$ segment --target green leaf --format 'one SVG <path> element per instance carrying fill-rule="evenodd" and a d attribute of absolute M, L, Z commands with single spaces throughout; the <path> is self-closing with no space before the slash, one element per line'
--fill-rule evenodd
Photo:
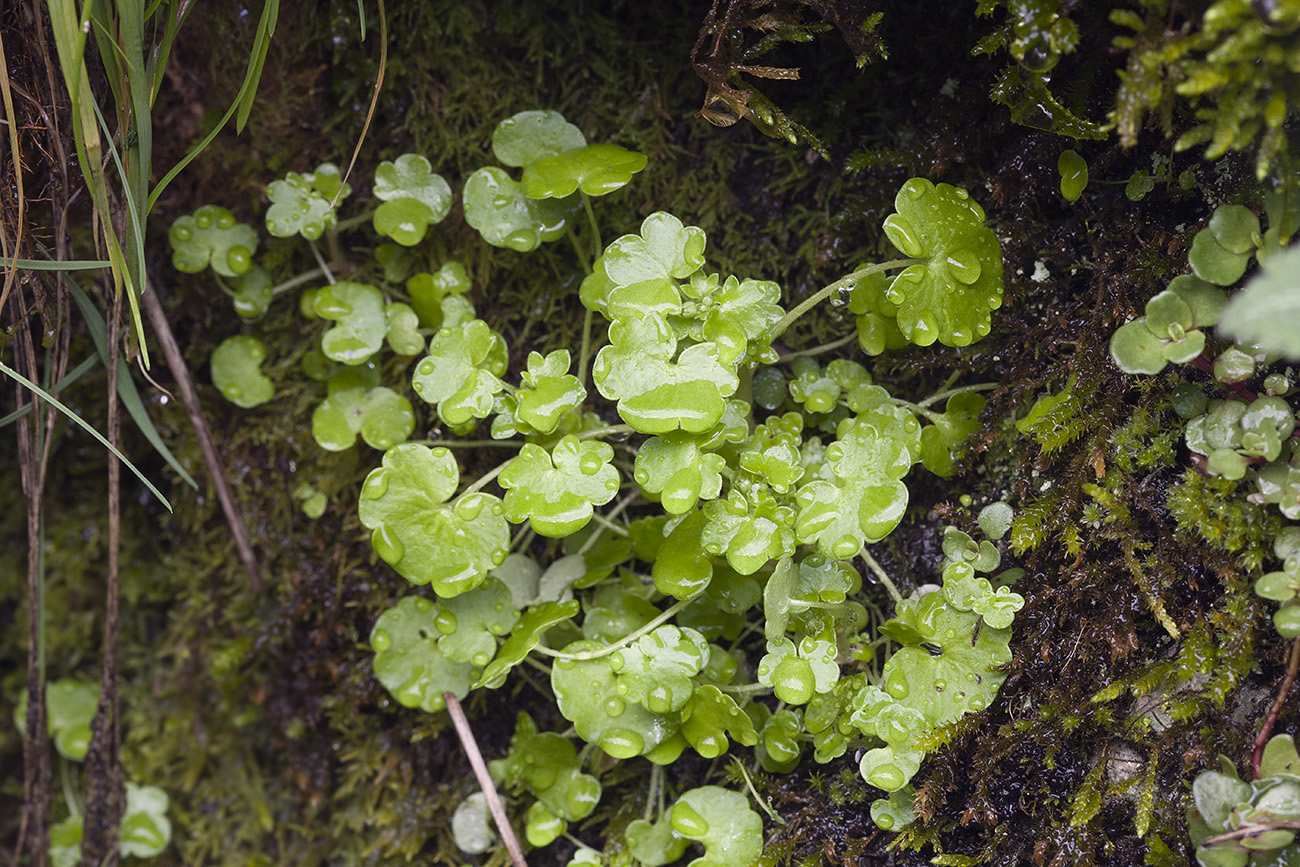
<path fill-rule="evenodd" d="M 500 501 L 489 495 L 475 492 L 448 503 L 458 484 L 460 470 L 449 450 L 408 443 L 391 448 L 385 453 L 382 466 L 370 472 L 362 489 L 358 513 L 362 524 L 373 531 L 371 542 L 377 553 L 413 584 L 429 584 L 440 597 L 451 597 L 480 585 L 489 570 L 503 562 L 509 548 L 509 531 Z"/>
<path fill-rule="evenodd" d="M 474 792 L 459 804 L 453 813 L 450 824 L 453 839 L 459 849 L 467 854 L 481 854 L 488 851 L 495 843 L 496 837 L 493 831 L 486 795 L 482 792 Z"/>
<path fill-rule="evenodd" d="M 47 684 L 45 692 L 48 729 L 58 751 L 64 758 L 74 761 L 82 761 L 87 753 L 91 738 L 90 725 L 97 708 L 100 692 L 98 683 L 71 679 L 61 679 Z M 20 734 L 25 734 L 26 715 L 28 703 L 27 690 L 23 688 L 14 711 L 14 722 Z"/>
<path fill-rule="evenodd" d="M 370 447 L 385 450 L 404 442 L 413 431 L 415 422 L 414 412 L 409 400 L 386 387 L 380 386 L 372 389 L 357 387 L 334 391 L 314 410 L 312 418 L 312 434 L 318 445 L 329 451 L 343 451 L 353 446 L 358 432 Z"/>
<path fill-rule="evenodd" d="M 260 366 L 266 355 L 265 346 L 258 338 L 242 335 L 224 339 L 211 354 L 210 365 L 213 383 L 225 398 L 236 405 L 246 409 L 258 406 L 270 400 L 274 394 L 274 384 L 261 373 Z"/>
<path fill-rule="evenodd" d="M 390 237 L 404 246 L 413 246 L 423 239 L 429 225 L 441 222 L 451 210 L 452 194 L 450 187 L 441 175 L 433 173 L 431 165 L 425 156 L 407 153 L 400 156 L 394 161 L 384 161 L 375 169 L 374 196 L 384 202 L 374 212 L 373 225 L 378 234 Z"/>
<path fill-rule="evenodd" d="M 1060 190 L 1063 197 L 1068 201 L 1073 202 L 1079 199 L 1087 185 L 1089 177 L 1087 165 L 1083 158 L 1073 149 L 1062 152 L 1058 160 L 1057 168 L 1060 175 Z"/>
<path fill-rule="evenodd" d="M 875 272 L 856 280 L 850 292 L 848 307 L 849 312 L 857 315 L 856 324 L 859 344 L 863 351 L 870 355 L 878 355 L 889 349 L 901 349 L 910 343 L 899 329 L 896 320 L 898 309 L 886 296 L 892 278 L 884 272 Z"/>
<path fill-rule="evenodd" d="M 991 311 L 1001 306 L 1003 285 L 1001 249 L 996 234 L 984 224 L 985 212 L 964 190 L 945 184 L 935 185 L 924 179 L 914 178 L 905 183 L 895 199 L 896 212 L 885 219 L 884 228 L 892 243 L 905 255 L 925 260 L 902 271 L 886 291 L 887 299 L 898 307 L 897 324 L 902 333 L 916 345 L 927 346 L 937 340 L 947 346 L 965 346 L 990 333 Z"/>
<path fill-rule="evenodd" d="M 720 473 L 725 467 L 725 461 L 720 455 L 704 451 L 708 440 L 705 435 L 685 433 L 678 431 L 650 438 L 643 443 L 637 453 L 634 465 L 634 478 L 643 491 L 649 494 L 658 494 L 665 511 L 671 514 L 683 514 L 692 510 L 700 499 L 709 500 L 716 498 L 721 491 L 722 479 Z"/>
<path fill-rule="evenodd" d="M 613 448 L 604 442 L 581 441 L 572 435 L 565 435 L 549 454 L 541 447 L 530 443 L 523 445 L 518 456 L 502 470 L 497 482 L 507 490 L 504 500 L 507 519 L 518 524 L 528 519 L 534 530 L 543 536 L 562 537 L 577 532 L 591 519 L 594 505 L 605 505 L 616 495 L 620 486 L 619 472 L 609 463 L 613 457 Z"/>
<path fill-rule="evenodd" d="M 736 391 L 739 381 L 734 368 L 735 354 L 728 348 L 716 343 L 696 343 L 677 353 L 678 339 L 662 317 L 652 313 L 643 318 L 615 320 L 610 327 L 610 344 L 600 350 L 593 366 L 593 378 L 602 396 L 618 402 L 618 411 L 623 420 L 641 433 L 662 434 L 679 429 L 700 434 L 710 429 L 722 418 L 726 399 Z"/>
<path fill-rule="evenodd" d="M 182 216 L 172 223 L 169 233 L 173 267 L 184 273 L 198 273 L 210 265 L 214 272 L 224 277 L 231 278 L 247 273 L 253 265 L 251 256 L 258 246 L 257 232 L 249 225 L 238 222 L 228 209 L 207 204 L 197 209 L 193 215 Z"/>
<path fill-rule="evenodd" d="M 82 861 L 81 843 L 83 836 L 83 817 L 79 813 L 51 826 L 50 832 L 50 844 L 48 853 L 49 863 L 54 867 L 79 867 Z"/>
<path fill-rule="evenodd" d="M 771 416 L 765 423 L 758 425 L 738 453 L 740 468 L 762 479 L 772 490 L 782 494 L 787 493 L 803 476 L 805 471 L 800 462 L 800 446 L 802 442 L 803 417 L 797 413 L 792 412 L 779 416 Z"/>
<path fill-rule="evenodd" d="M 423 352 L 425 348 L 424 338 L 419 332 L 419 318 L 414 309 L 405 303 L 396 302 L 385 306 L 385 316 L 387 323 L 387 331 L 386 336 L 389 347 L 398 355 L 413 356 Z"/>
<path fill-rule="evenodd" d="M 908 448 L 901 442 L 884 434 L 864 419 L 843 424 L 839 439 L 826 450 L 833 473 L 833 480 L 815 479 L 802 485 L 797 492 L 799 508 L 796 532 L 800 541 L 809 544 L 816 542 L 825 555 L 839 559 L 855 557 L 865 542 L 876 542 L 888 535 L 901 519 L 908 501 L 908 489 L 899 481 L 911 466 L 912 458 Z"/>
<path fill-rule="evenodd" d="M 968 439 L 984 428 L 979 419 L 987 400 L 981 395 L 969 392 L 951 396 L 946 403 L 944 413 L 936 418 L 931 418 L 932 423 L 921 430 L 920 460 L 927 469 L 941 477 L 950 477 L 957 472 L 956 460 Z"/>
<path fill-rule="evenodd" d="M 579 613 L 580 607 L 578 600 L 570 600 L 566 602 L 544 602 L 532 605 L 522 616 L 506 641 L 499 649 L 494 660 L 485 667 L 474 688 L 485 686 L 496 688 L 502 684 L 508 671 L 523 660 L 540 642 L 548 629 L 570 619 Z"/>
<path fill-rule="evenodd" d="M 701 538 L 706 551 L 715 556 L 725 555 L 729 565 L 741 575 L 750 575 L 764 567 L 770 560 L 793 553 L 795 546 L 794 522 L 795 512 L 787 498 L 778 499 L 769 492 L 766 486 L 741 477 L 725 498 L 707 503 L 704 509 L 706 522 Z"/>
<path fill-rule="evenodd" d="M 518 113 L 498 123 L 492 135 L 492 149 L 497 159 L 506 166 L 524 167 L 538 160 L 553 156 L 586 145 L 586 140 L 579 128 L 565 120 L 559 112 L 548 110 L 531 110 Z"/>
<path fill-rule="evenodd" d="M 778 773 L 788 773 L 794 770 L 802 753 L 801 736 L 803 728 L 796 713 L 788 708 L 771 714 L 762 725 L 756 752 L 765 770 Z"/>
<path fill-rule="evenodd" d="M 835 643 L 807 635 L 797 647 L 790 639 L 784 637 L 767 641 L 767 653 L 762 657 L 757 670 L 758 683 L 772 687 L 778 699 L 792 705 L 804 705 L 816 694 L 830 692 L 839 676 Z"/>
<path fill-rule="evenodd" d="M 672 830 L 670 815 L 664 814 L 653 824 L 643 819 L 634 820 L 628 824 L 625 834 L 625 842 L 632 857 L 646 867 L 662 867 L 679 859 L 690 842 Z"/>
<path fill-rule="evenodd" d="M 568 373 L 571 363 L 570 350 L 560 349 L 549 353 L 544 357 L 536 352 L 529 352 L 526 371 L 521 374 L 521 384 L 515 395 L 517 403 L 515 414 L 517 421 L 524 423 L 539 434 L 550 434 L 554 432 L 562 416 L 582 405 L 588 394 L 578 377 Z"/>
<path fill-rule="evenodd" d="M 579 190 L 589 196 L 602 196 L 621 188 L 631 180 L 632 176 L 646 167 L 647 156 L 613 144 L 595 144 L 572 149 L 556 155 L 538 159 L 524 166 L 522 185 L 525 195 L 535 199 L 564 198 Z"/>
<path fill-rule="evenodd" d="M 1221 286 L 1229 286 L 1235 283 L 1244 273 L 1250 258 L 1249 253 L 1237 253 L 1225 248 L 1220 244 L 1211 227 L 1206 227 L 1194 236 L 1192 246 L 1188 254 L 1188 259 L 1196 276 L 1210 283 Z"/>
<path fill-rule="evenodd" d="M 705 786 L 687 791 L 678 800 L 671 811 L 671 823 L 674 831 L 690 840 L 701 842 L 705 848 L 705 855 L 690 862 L 689 867 L 750 867 L 763 852 L 763 827 L 761 817 L 749 807 L 745 796 L 716 786 Z"/>
<path fill-rule="evenodd" d="M 657 211 L 643 221 L 639 235 L 624 235 L 609 245 L 601 259 L 608 279 L 617 290 L 630 287 L 629 294 L 647 286 L 668 285 L 676 292 L 676 281 L 686 279 L 704 265 L 705 232 L 697 227 L 686 227 L 673 215 Z"/>
<path fill-rule="evenodd" d="M 449 425 L 462 425 L 476 418 L 485 418 L 492 412 L 495 395 L 505 388 L 499 376 L 505 372 L 505 340 L 481 320 L 475 319 L 453 328 L 442 328 L 430 341 L 427 356 L 418 365 L 412 379 L 414 391 L 427 403 L 436 404 L 439 416 Z"/>
<path fill-rule="evenodd" d="M 610 756 L 623 759 L 647 754 L 678 733 L 677 713 L 671 716 L 653 713 L 637 703 L 625 700 L 623 679 L 612 668 L 607 657 L 593 660 L 558 659 L 552 667 L 552 687 L 561 713 L 573 723 L 578 734 L 588 743 L 597 744 Z M 562 651 L 569 655 L 601 649 L 597 642 L 582 640 L 566 646 Z"/>
<path fill-rule="evenodd" d="M 165 791 L 155 786 L 139 786 L 127 781 L 125 810 L 119 830 L 119 850 L 122 855 L 151 858 L 163 852 L 170 842 L 172 831 L 171 824 L 166 814 L 169 807 L 169 798 Z"/>
<path fill-rule="evenodd" d="M 1292 735 L 1274 735 L 1267 743 L 1262 754 L 1258 773 L 1258 777 L 1272 777 L 1280 775 L 1300 779 L 1300 756 L 1297 752 Z"/>
<path fill-rule="evenodd" d="M 246 272 L 233 278 L 231 282 L 235 292 L 232 303 L 237 314 L 244 319 L 252 319 L 262 316 L 267 310 L 272 299 L 272 281 L 269 273 L 254 263 Z"/>
<path fill-rule="evenodd" d="M 1223 312 L 1220 322 L 1220 331 L 1228 337 L 1240 342 L 1253 344 L 1263 350 L 1283 355 L 1292 360 L 1300 359 L 1300 244 L 1266 259 L 1260 272 L 1249 281 L 1241 293 L 1234 297 Z"/>
<path fill-rule="evenodd" d="M 322 336 L 321 343 L 322 352 L 331 360 L 350 365 L 360 364 L 368 360 L 380 350 L 388 330 L 383 294 L 376 288 L 366 284 L 343 281 L 318 289 L 314 297 L 313 310 L 317 316 L 337 323 Z"/>
<path fill-rule="evenodd" d="M 457 261 L 449 261 L 442 266 L 436 274 L 418 273 L 406 281 L 406 289 L 422 327 L 431 328 L 459 325 L 460 322 L 445 322 L 448 299 L 457 299 L 471 288 L 471 282 L 464 265 Z M 467 305 L 468 300 L 460 299 Z"/>
<path fill-rule="evenodd" d="M 686 599 L 696 595 L 708 585 L 713 573 L 713 568 L 708 558 L 702 555 L 701 535 L 705 525 L 705 514 L 697 511 L 689 514 L 678 523 L 666 537 L 652 568 L 652 576 L 655 587 L 659 592 L 680 599 Z"/>
<path fill-rule="evenodd" d="M 888 798 L 877 799 L 871 804 L 870 814 L 873 822 L 883 830 L 899 832 L 915 821 L 914 802 L 915 791 L 908 785 L 901 789 L 890 793 Z M 1064 178 L 1062 182 L 1064 188 Z"/>
<path fill-rule="evenodd" d="M 465 220 L 491 245 L 528 253 L 544 242 L 553 241 L 563 236 L 570 227 L 579 205 L 573 200 L 540 200 L 527 197 L 520 186 L 504 170 L 494 166 L 479 168 L 467 179 L 463 193 Z"/>
<path fill-rule="evenodd" d="M 1139 317 L 1119 327 L 1112 336 L 1109 347 L 1111 357 L 1119 368 L 1127 374 L 1155 374 L 1161 372 L 1169 362 L 1163 351 L 1166 342 L 1154 333 L 1148 326 L 1145 317 Z"/>
<path fill-rule="evenodd" d="M 620 675 L 620 694 L 658 715 L 681 710 L 691 697 L 693 688 L 692 678 L 702 670 L 709 656 L 708 644 L 702 635 L 693 629 L 664 624 L 609 657 L 609 667 Z"/>
<path fill-rule="evenodd" d="M 1198 775 L 1193 782 L 1192 791 L 1196 809 L 1207 824 L 1216 832 L 1229 829 L 1229 818 L 1234 806 L 1249 801 L 1252 791 L 1250 786 L 1236 777 L 1215 771 L 1207 771 Z"/>
<path fill-rule="evenodd" d="M 1220 246 L 1231 253 L 1242 255 L 1252 254 L 1261 242 L 1261 229 L 1258 217 L 1243 205 L 1219 205 L 1212 214 L 1208 228 Z"/>
<path fill-rule="evenodd" d="M 978 515 L 977 521 L 981 529 L 990 539 L 995 541 L 1003 538 L 1009 530 L 1014 516 L 1013 510 L 1007 503 L 999 501 L 985 506 Z"/>
<path fill-rule="evenodd" d="M 284 179 L 271 182 L 266 193 L 272 204 L 266 214 L 266 228 L 275 237 L 290 237 L 297 234 L 308 240 L 315 240 L 321 237 L 325 229 L 336 225 L 336 216 L 331 202 L 341 188 L 340 200 L 350 195 L 351 187 L 342 183 L 337 166 L 324 162 L 314 172 L 303 174 L 289 172 Z"/>
<path fill-rule="evenodd" d="M 780 288 L 775 282 L 750 279 L 741 280 L 732 275 L 723 282 L 717 274 L 708 275 L 696 271 L 680 288 L 684 298 L 679 313 L 691 321 L 688 331 L 695 340 L 707 340 L 720 333 L 741 333 L 749 344 L 758 344 L 757 350 L 770 349 L 765 337 L 770 330 L 786 313 L 780 305 Z"/>
<path fill-rule="evenodd" d="M 422 597 L 408 596 L 381 614 L 371 632 L 370 643 L 375 653 L 373 664 L 376 677 L 398 703 L 406 707 L 418 707 L 429 713 L 435 713 L 444 709 L 443 692 L 451 692 L 461 699 L 467 695 L 473 678 L 473 667 L 468 663 L 458 663 L 448 659 L 438 647 L 438 641 L 442 635 L 436 623 L 438 610 L 434 603 Z"/>
<path fill-rule="evenodd" d="M 455 662 L 470 663 L 481 669 L 491 661 L 497 650 L 497 637 L 509 634 L 520 618 L 520 612 L 513 605 L 509 589 L 500 581 L 490 577 L 484 583 L 451 599 L 440 601 L 434 623 L 442 635 L 438 641 L 438 647 L 447 658 Z"/>
<path fill-rule="evenodd" d="M 758 741 L 758 735 L 750 719 L 730 696 L 710 683 L 694 689 L 689 702 L 682 708 L 682 733 L 694 749 L 707 760 L 725 754 L 728 748 L 728 737 L 745 746 L 754 746 Z"/>

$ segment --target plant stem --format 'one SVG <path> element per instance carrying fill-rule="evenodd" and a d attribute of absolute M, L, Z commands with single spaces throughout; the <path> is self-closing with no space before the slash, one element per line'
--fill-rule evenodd
<path fill-rule="evenodd" d="M 372 210 L 337 222 L 333 229 L 337 234 L 357 227 L 371 221 L 375 212 Z"/>
<path fill-rule="evenodd" d="M 1286 819 L 1284 820 L 1275 820 L 1264 823 L 1257 823 L 1247 824 L 1234 830 L 1205 838 L 1200 846 L 1210 846 L 1222 842 L 1242 839 L 1260 834 L 1270 830 L 1279 829 L 1300 829 L 1300 819 Z"/>
<path fill-rule="evenodd" d="M 519 448 L 523 443 L 517 440 L 501 440 L 489 439 L 485 440 L 415 440 L 411 442 L 432 447 L 441 447 L 450 449 L 457 448 L 481 448 L 488 447 Z"/>
<path fill-rule="evenodd" d="M 607 521 L 611 521 L 617 517 L 633 502 L 639 497 L 639 490 L 634 490 L 626 496 L 604 517 Z M 606 526 L 603 522 L 600 527 L 591 534 L 577 552 L 580 556 L 586 554 L 604 534 Z"/>
<path fill-rule="evenodd" d="M 1282 708 L 1300 670 L 1300 637 L 1292 642 L 1288 662 L 1287 673 L 1261 730 L 1254 741 L 1251 767 L 1252 778 L 1257 777 L 1264 749 Z"/>
<path fill-rule="evenodd" d="M 588 365 L 591 348 L 591 333 L 594 315 L 592 309 L 586 309 L 584 317 L 578 369 L 578 376 L 580 384 L 585 389 L 587 383 Z"/>
<path fill-rule="evenodd" d="M 600 649 L 575 653 L 565 653 L 540 645 L 534 649 L 539 652 L 562 660 L 587 661 L 602 658 L 612 654 L 660 626 L 685 607 L 697 597 L 698 594 L 678 601 L 652 620 L 623 638 Z"/>
<path fill-rule="evenodd" d="M 497 477 L 514 459 L 513 458 L 502 463 L 481 477 L 476 481 L 461 492 L 459 496 L 463 497 L 470 494 L 477 492 Z"/>
<path fill-rule="evenodd" d="M 662 766 L 656 764 L 652 764 L 650 780 L 643 817 L 645 821 L 650 822 L 653 815 L 659 789 L 662 784 L 663 772 Z"/>
<path fill-rule="evenodd" d="M 797 357 L 819 355 L 841 347 L 857 339 L 857 333 L 851 333 L 841 339 L 807 349 L 795 351 L 783 354 L 778 357 L 778 362 L 782 363 L 790 361 Z"/>
<path fill-rule="evenodd" d="M 987 391 L 992 390 L 998 387 L 999 383 L 981 383 L 942 390 L 919 402 L 915 405 L 919 407 L 928 407 L 942 400 L 961 393 Z"/>
<path fill-rule="evenodd" d="M 919 261 L 909 258 L 888 261 L 863 267 L 825 287 L 799 304 L 774 325 L 766 337 L 767 342 L 775 341 L 791 324 L 815 306 L 839 291 L 855 287 L 862 278 L 890 269 L 906 267 Z"/>
<path fill-rule="evenodd" d="M 732 758 L 743 777 L 751 795 L 759 806 L 772 820 L 778 824 L 784 825 L 785 821 L 779 816 L 762 796 L 757 791 L 747 770 L 739 759 L 733 756 Z"/>
<path fill-rule="evenodd" d="M 327 272 L 319 267 L 305 272 L 272 287 L 270 291 L 273 297 L 277 296 L 291 289 L 303 284 L 317 280 L 319 278 L 326 276 Z"/>
<path fill-rule="evenodd" d="M 489 810 L 506 846 L 515 867 L 528 867 L 523 852 L 510 824 L 498 793 L 478 747 L 471 728 L 458 699 L 453 692 L 443 692 L 443 698 L 455 729 L 482 791 L 487 799 Z"/>
<path fill-rule="evenodd" d="M 926 409 L 922 405 L 908 401 L 904 399 L 891 397 L 888 401 L 896 405 L 910 410 L 915 414 L 923 416 L 933 422 L 938 423 L 942 416 L 942 414 Z"/>
<path fill-rule="evenodd" d="M 902 597 L 898 590 L 890 578 L 877 561 L 872 557 L 868 551 L 864 548 L 860 554 L 867 566 L 876 576 L 886 588 L 895 603 L 896 604 L 902 601 Z"/>
<path fill-rule="evenodd" d="M 600 514 L 593 511 L 592 520 L 601 525 L 602 528 L 615 533 L 615 534 L 625 538 L 629 535 L 627 530 Z"/>
<path fill-rule="evenodd" d="M 770 690 L 772 688 L 758 683 L 747 684 L 734 686 L 722 685 L 717 686 L 720 691 L 733 696 L 745 696 L 757 694 Z"/>
<path fill-rule="evenodd" d="M 318 247 L 314 241 L 308 240 L 309 247 L 321 271 L 329 284 L 333 284 L 337 281 L 329 268 Z"/>
<path fill-rule="evenodd" d="M 614 425 L 609 427 L 600 428 L 582 432 L 576 435 L 578 439 L 582 440 L 596 438 L 605 436 L 635 433 L 635 429 L 628 425 Z"/>
<path fill-rule="evenodd" d="M 584 208 L 589 222 L 593 232 L 593 236 L 595 243 L 595 257 L 599 258 L 603 254 L 604 248 L 598 224 L 588 195 L 584 193 L 580 193 Z"/>

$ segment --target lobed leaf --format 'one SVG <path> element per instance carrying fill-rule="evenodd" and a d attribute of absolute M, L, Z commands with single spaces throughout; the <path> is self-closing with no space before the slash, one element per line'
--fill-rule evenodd
<path fill-rule="evenodd" d="M 349 365 L 358 365 L 368 360 L 381 349 L 389 327 L 382 293 L 376 288 L 367 284 L 343 281 L 317 289 L 312 306 L 317 316 L 337 323 L 322 336 L 321 343 L 322 352 L 330 359 Z"/>
<path fill-rule="evenodd" d="M 258 236 L 252 226 L 238 222 L 227 208 L 204 204 L 191 215 L 181 216 L 173 223 L 169 231 L 173 267 L 184 273 L 198 273 L 210 265 L 214 272 L 224 277 L 231 278 L 247 273 L 253 265 L 251 256 L 258 246 Z"/>
<path fill-rule="evenodd" d="M 522 446 L 519 454 L 502 471 L 497 481 L 507 490 L 504 501 L 506 517 L 517 524 L 527 520 L 540 535 L 563 538 L 580 530 L 591 518 L 594 506 L 607 504 L 618 492 L 621 483 L 618 471 L 609 463 L 613 456 L 613 448 L 604 442 L 581 441 L 571 434 L 559 440 L 549 455 L 542 447 L 529 443 Z"/>
<path fill-rule="evenodd" d="M 384 161 L 376 168 L 373 194 L 383 202 L 375 211 L 372 220 L 375 230 L 405 246 L 413 246 L 423 239 L 429 225 L 441 222 L 451 210 L 452 193 L 449 185 L 442 176 L 434 173 L 428 159 L 421 155 L 408 153 L 400 156 L 394 161 Z"/>
<path fill-rule="evenodd" d="M 213 352 L 210 361 L 210 366 L 213 383 L 227 400 L 243 408 L 252 408 L 267 402 L 274 396 L 274 384 L 260 371 L 260 365 L 266 354 L 265 346 L 258 338 L 242 335 L 228 338 L 222 341 Z"/>
<path fill-rule="evenodd" d="M 473 665 L 449 660 L 437 645 L 441 634 L 436 622 L 438 611 L 433 602 L 422 597 L 408 596 L 381 614 L 371 632 L 370 643 L 375 655 L 373 664 L 376 677 L 398 703 L 406 707 L 418 707 L 429 713 L 436 713 L 445 707 L 443 692 L 451 692 L 459 698 L 467 696 L 473 676 Z"/>

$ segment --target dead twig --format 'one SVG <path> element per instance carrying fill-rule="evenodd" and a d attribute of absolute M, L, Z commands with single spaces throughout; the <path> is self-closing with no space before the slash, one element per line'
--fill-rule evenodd
<path fill-rule="evenodd" d="M 1275 725 L 1281 710 L 1300 670 L 1300 638 L 1296 638 L 1292 643 L 1289 655 L 1287 673 L 1261 730 L 1254 741 L 1251 766 L 1252 778 L 1258 775 L 1259 768 L 1266 743 Z"/>
<path fill-rule="evenodd" d="M 141 303 L 156 334 L 165 359 L 172 373 L 194 429 L 219 501 L 235 541 L 240 558 L 247 572 L 252 590 L 260 594 L 263 589 L 259 566 L 250 542 L 240 509 L 235 499 L 223 465 L 218 454 L 192 379 L 157 295 L 156 282 L 150 278 L 145 292 L 141 293 Z"/>
<path fill-rule="evenodd" d="M 506 846 L 515 867 L 528 867 L 523 852 L 510 824 L 498 794 L 476 742 L 471 728 L 457 697 L 452 692 L 443 692 L 443 698 L 455 729 L 481 788 L 487 799 L 489 809 Z"/>

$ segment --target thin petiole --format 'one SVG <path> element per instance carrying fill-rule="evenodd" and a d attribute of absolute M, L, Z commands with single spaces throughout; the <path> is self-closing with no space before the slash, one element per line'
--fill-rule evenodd
<path fill-rule="evenodd" d="M 860 280 L 872 274 L 895 268 L 904 268 L 919 261 L 909 258 L 888 261 L 863 267 L 825 287 L 802 302 L 775 324 L 765 337 L 768 343 L 775 341 L 790 325 L 818 304 L 840 291 L 854 288 Z"/>
<path fill-rule="evenodd" d="M 888 575 L 876 560 L 875 560 L 865 548 L 859 553 L 868 567 L 876 576 L 886 588 L 895 603 L 896 604 L 902 601 L 902 596 Z"/>
<path fill-rule="evenodd" d="M 539 645 L 533 650 L 562 660 L 587 661 L 602 658 L 614 653 L 652 631 L 674 616 L 696 598 L 697 595 L 680 600 L 649 622 L 623 638 L 600 649 L 575 653 L 566 653 Z"/>

